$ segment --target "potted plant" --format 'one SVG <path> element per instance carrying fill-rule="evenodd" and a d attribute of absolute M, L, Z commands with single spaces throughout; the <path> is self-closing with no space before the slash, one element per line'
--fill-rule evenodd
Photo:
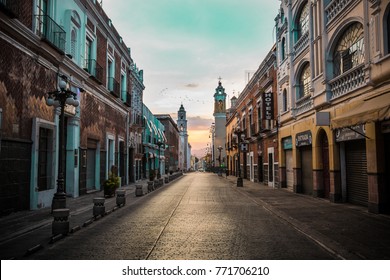
<path fill-rule="evenodd" d="M 117 188 L 119 188 L 120 182 L 119 178 L 116 174 L 116 167 L 114 166 L 111 167 L 111 172 L 109 172 L 109 175 L 107 180 L 105 180 L 103 184 L 104 188 L 104 195 L 107 196 L 112 196 L 114 195 Z"/>

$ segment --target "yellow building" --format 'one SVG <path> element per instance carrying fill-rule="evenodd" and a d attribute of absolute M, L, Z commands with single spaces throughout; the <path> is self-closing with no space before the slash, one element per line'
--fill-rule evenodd
<path fill-rule="evenodd" d="M 279 138 L 280 150 L 279 157 L 281 186 L 286 187 L 292 191 L 329 199 L 333 202 L 348 202 L 368 207 L 369 212 L 380 213 L 390 210 L 390 146 L 390 121 L 390 5 L 388 1 L 321 1 L 282 1 L 280 12 L 277 18 L 278 93 L 279 113 Z"/>

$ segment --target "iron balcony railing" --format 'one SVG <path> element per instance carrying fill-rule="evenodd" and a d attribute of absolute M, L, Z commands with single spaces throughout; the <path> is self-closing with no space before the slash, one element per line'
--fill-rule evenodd
<path fill-rule="evenodd" d="M 91 77 L 95 78 L 99 83 L 102 83 L 103 79 L 103 67 L 99 65 L 95 59 L 86 59 L 84 68 L 90 75 L 91 73 Z"/>
<path fill-rule="evenodd" d="M 58 49 L 63 53 L 65 53 L 66 33 L 56 22 L 47 15 L 36 15 L 36 34 L 45 40 Z"/>
<path fill-rule="evenodd" d="M 120 97 L 120 85 L 118 81 L 114 78 L 113 77 L 109 77 L 108 79 L 108 83 L 107 87 L 111 94 L 118 98 Z"/>

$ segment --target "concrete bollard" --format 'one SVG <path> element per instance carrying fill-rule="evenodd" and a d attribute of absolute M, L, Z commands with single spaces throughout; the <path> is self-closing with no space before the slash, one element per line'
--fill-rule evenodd
<path fill-rule="evenodd" d="M 141 185 L 136 185 L 136 189 L 135 194 L 137 196 L 143 196 L 143 186 Z"/>
<path fill-rule="evenodd" d="M 93 216 L 96 217 L 100 215 L 100 216 L 104 216 L 105 214 L 105 198 L 103 197 L 93 198 L 94 207 L 93 205 Z"/>
<path fill-rule="evenodd" d="M 126 190 L 124 189 L 119 189 L 117 190 L 116 191 L 116 202 L 117 206 L 125 205 L 126 202 L 126 198 L 125 193 L 126 195 Z"/>
<path fill-rule="evenodd" d="M 53 215 L 54 219 L 52 223 L 52 235 L 55 236 L 59 234 L 66 235 L 69 233 L 69 222 L 68 218 L 69 216 L 70 210 L 66 208 L 61 208 L 63 209 L 54 209 L 53 211 Z"/>
<path fill-rule="evenodd" d="M 148 192 L 152 192 L 155 188 L 154 185 L 155 187 L 154 181 L 148 181 L 147 184 L 148 184 L 147 188 Z"/>

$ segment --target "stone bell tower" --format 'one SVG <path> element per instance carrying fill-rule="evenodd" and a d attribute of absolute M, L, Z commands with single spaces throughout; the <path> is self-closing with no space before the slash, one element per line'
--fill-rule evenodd
<path fill-rule="evenodd" d="M 179 160 L 178 165 L 179 169 L 185 171 L 187 170 L 188 162 L 189 162 L 187 157 L 188 151 L 188 138 L 187 125 L 186 112 L 182 103 L 181 105 L 178 112 L 178 117 L 177 124 L 179 131 Z"/>
<path fill-rule="evenodd" d="M 226 167 L 226 125 L 226 99 L 227 95 L 223 86 L 222 87 L 221 78 L 219 78 L 218 86 L 215 90 L 214 97 L 214 114 L 215 121 L 214 119 L 215 127 L 213 149 L 215 153 L 215 158 L 214 162 L 216 167 Z M 222 147 L 222 150 L 217 148 Z"/>

